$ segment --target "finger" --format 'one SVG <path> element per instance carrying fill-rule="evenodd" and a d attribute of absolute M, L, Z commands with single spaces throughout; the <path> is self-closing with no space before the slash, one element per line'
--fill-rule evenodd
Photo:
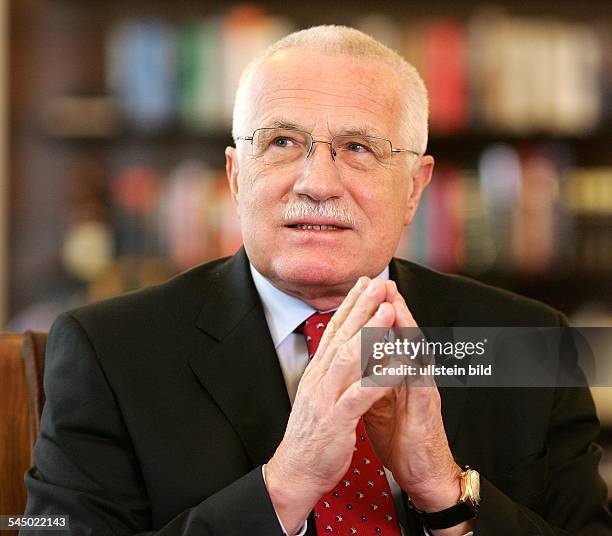
<path fill-rule="evenodd" d="M 348 341 L 370 320 L 377 310 L 380 305 L 385 301 L 386 294 L 385 287 L 385 282 L 373 278 L 369 283 L 366 289 L 358 298 L 355 304 L 346 317 L 343 323 L 339 326 L 335 336 L 336 342 L 342 344 Z"/>
<path fill-rule="evenodd" d="M 411 412 L 410 414 L 413 419 L 417 419 L 424 418 L 428 415 L 440 413 L 441 409 L 441 400 L 438 386 L 433 382 L 427 383 L 423 382 L 422 384 L 411 385 L 406 389 L 405 404 L 410 407 Z"/>
<path fill-rule="evenodd" d="M 393 327 L 402 328 L 419 328 L 403 297 L 397 289 L 395 282 L 388 281 L 387 292 L 387 299 L 391 301 L 396 313 L 396 321 Z M 404 377 L 404 379 L 408 385 L 415 386 L 431 386 L 436 384 L 433 376 L 421 376 L 411 377 Z M 418 365 L 420 370 L 430 364 L 435 365 L 435 356 L 431 354 L 426 354 L 420 353 L 412 362 L 413 365 Z M 415 331 L 411 329 L 410 333 L 402 334 L 411 338 L 425 338 L 421 330 Z"/>
<path fill-rule="evenodd" d="M 363 372 L 361 355 L 362 351 L 361 344 L 361 331 L 359 331 L 348 341 L 340 346 L 333 357 L 323 379 L 326 392 L 335 392 L 337 397 L 340 397 L 346 388 L 361 378 Z M 392 326 L 395 320 L 395 313 L 393 308 L 389 303 L 385 302 L 378 307 L 375 314 L 368 321 L 364 327 L 373 327 L 388 328 Z"/>
<path fill-rule="evenodd" d="M 396 295 L 399 293 L 397 289 L 396 283 L 392 280 L 388 280 L 385 282 L 387 293 L 387 301 L 392 304 L 395 299 L 396 299 Z"/>
<path fill-rule="evenodd" d="M 395 282 L 387 281 L 387 299 L 391 301 L 396 312 L 396 322 L 393 327 L 406 328 L 419 328 L 403 297 L 397 289 Z M 435 364 L 435 356 L 432 354 L 426 354 L 420 353 L 412 363 L 425 367 L 430 364 Z M 407 378 L 410 385 L 435 385 L 435 381 L 433 381 L 433 377 L 425 376 L 421 378 Z M 409 334 L 404 334 L 414 338 L 425 338 L 424 334 L 419 329 L 416 333 L 413 329 Z"/>
<path fill-rule="evenodd" d="M 337 418 L 352 421 L 356 421 L 368 411 L 372 405 L 392 391 L 393 387 L 378 387 L 363 386 L 361 378 L 351 384 L 337 401 L 336 406 Z"/>
<path fill-rule="evenodd" d="M 404 299 L 401 294 L 400 294 L 394 281 L 390 280 L 386 282 L 387 300 L 393 305 L 396 310 L 396 327 L 417 327 L 417 324 Z"/>
<path fill-rule="evenodd" d="M 359 297 L 367 288 L 371 280 L 367 276 L 362 276 L 357 281 L 353 288 L 352 288 L 330 320 L 325 330 L 318 347 L 317 354 L 322 355 L 324 354 L 329 343 L 338 329 L 345 321 L 348 315 L 355 305 Z"/>
<path fill-rule="evenodd" d="M 329 367 L 336 353 L 341 346 L 348 341 L 369 321 L 376 311 L 380 304 L 384 302 L 386 294 L 384 282 L 379 280 L 371 280 L 366 288 L 358 297 L 355 303 L 346 316 L 342 324 L 334 324 L 335 333 L 329 335 L 326 340 L 325 344 L 313 359 L 317 359 L 319 367 Z"/>

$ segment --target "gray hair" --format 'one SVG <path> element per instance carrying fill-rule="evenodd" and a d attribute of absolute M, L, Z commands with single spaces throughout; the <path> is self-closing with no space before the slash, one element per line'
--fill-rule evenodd
<path fill-rule="evenodd" d="M 233 113 L 232 134 L 234 138 L 243 135 L 248 122 L 250 107 L 250 86 L 253 76 L 265 61 L 279 51 L 292 48 L 312 50 L 332 55 L 345 55 L 355 58 L 373 59 L 384 62 L 395 70 L 404 93 L 405 123 L 408 130 L 405 134 L 412 148 L 422 154 L 426 151 L 428 132 L 428 96 L 424 82 L 415 68 L 397 53 L 363 32 L 346 26 L 332 25 L 320 25 L 292 33 L 273 44 L 259 57 L 250 62 L 242 74 L 237 90 Z"/>

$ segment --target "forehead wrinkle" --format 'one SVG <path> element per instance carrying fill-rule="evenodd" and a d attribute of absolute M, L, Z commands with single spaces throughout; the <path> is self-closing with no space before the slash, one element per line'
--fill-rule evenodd
<path fill-rule="evenodd" d="M 314 95 L 334 98 L 345 102 L 321 103 L 317 106 L 338 111 L 347 109 L 367 113 L 368 115 L 397 117 L 402 115 L 398 107 L 400 100 L 388 98 L 388 91 L 378 92 L 369 88 L 367 84 L 360 84 L 365 91 L 359 92 L 357 99 L 350 94 L 333 92 L 308 88 L 284 88 L 272 89 L 260 96 L 259 103 L 259 110 L 268 107 L 278 107 L 279 101 L 285 102 L 288 107 L 304 109 L 311 107 L 313 103 L 309 103 L 305 106 L 299 106 L 298 103 L 307 100 L 307 95 Z"/>
<path fill-rule="evenodd" d="M 400 88 L 397 73 L 384 64 L 377 63 L 374 72 L 368 69 L 364 72 L 362 68 L 356 68 L 351 66 L 346 70 L 357 80 L 353 80 L 348 85 L 350 91 L 356 91 L 358 96 L 373 104 L 381 106 L 389 110 L 393 109 L 393 104 L 398 98 L 382 98 L 381 86 L 386 92 L 385 97 L 388 97 L 388 88 L 392 88 L 394 93 L 399 94 Z M 288 91 L 303 91 L 344 98 L 346 94 L 337 94 L 339 79 L 326 80 L 316 76 L 309 76 L 302 74 L 294 76 L 287 75 L 283 78 L 271 78 L 279 84 L 296 84 L 296 88 L 284 88 L 272 89 L 271 92 Z M 330 86 L 330 91 L 315 88 L 303 87 L 304 83 L 309 84 L 313 83 L 319 86 Z M 378 71 L 382 68 L 383 72 Z"/>
<path fill-rule="evenodd" d="M 366 106 L 362 105 L 357 105 L 353 103 L 349 103 L 347 104 L 332 104 L 320 105 L 320 108 L 329 108 L 334 110 L 341 109 L 350 109 L 362 111 L 366 112 L 369 114 L 377 115 L 372 109 Z M 307 106 L 302 106 L 299 108 L 308 109 L 312 109 L 312 106 L 306 105 Z M 297 107 L 293 104 L 290 109 L 294 109 Z M 294 99 L 283 99 L 286 100 L 294 100 Z M 295 99 L 298 100 L 302 99 Z"/>
<path fill-rule="evenodd" d="M 386 129 L 394 128 L 392 124 L 380 125 L 380 120 L 378 114 L 374 113 L 371 109 L 364 106 L 348 105 L 325 106 L 332 109 L 327 111 L 327 131 L 332 135 L 351 130 L 367 135 L 383 137 L 387 137 L 391 134 Z M 271 127 L 277 126 L 282 127 L 293 125 L 293 128 L 314 132 L 314 126 L 313 121 L 307 121 L 311 126 L 306 125 L 300 118 L 295 118 L 291 112 L 301 110 L 312 112 L 312 106 L 300 106 L 292 105 L 286 110 L 281 111 L 278 106 L 268 112 L 261 115 L 254 128 Z M 331 128 L 329 118 L 346 118 L 346 123 L 341 123 L 345 119 L 340 119 L 340 124 Z M 374 117 L 374 121 L 363 118 L 355 118 L 354 111 L 359 111 L 370 117 Z M 341 113 L 344 109 L 348 109 L 350 113 Z"/>
<path fill-rule="evenodd" d="M 305 98 L 304 96 L 294 95 L 285 95 L 285 93 L 306 93 L 348 100 L 353 100 L 353 96 L 347 93 L 337 93 L 332 91 L 328 91 L 310 88 L 299 87 L 297 88 L 280 88 L 270 90 L 260 97 L 262 102 L 269 101 L 271 102 L 285 99 L 292 100 Z M 389 99 L 381 99 L 381 94 L 371 89 L 363 83 L 358 85 L 362 85 L 367 91 L 358 93 L 357 96 L 374 105 L 389 109 L 390 107 L 388 102 L 383 102 Z"/>
<path fill-rule="evenodd" d="M 355 103 L 349 96 L 343 95 L 336 95 L 320 91 L 310 90 L 278 90 L 281 91 L 310 91 L 314 93 L 341 98 L 348 102 L 342 103 L 321 103 L 317 105 L 324 108 L 353 108 L 366 111 L 370 113 L 374 113 L 371 107 L 366 106 L 367 103 Z M 277 96 L 263 95 L 260 99 L 259 108 L 265 107 L 269 103 L 274 103 L 280 101 L 285 101 L 289 104 L 295 102 L 304 101 L 306 97 L 297 95 L 281 95 Z M 369 99 L 372 103 L 381 108 L 385 108 L 388 110 L 392 108 L 388 103 L 384 103 L 380 100 Z M 306 107 L 313 105 L 309 103 Z"/>
<path fill-rule="evenodd" d="M 381 80 L 390 78 L 396 81 L 397 76 L 394 70 L 390 67 L 387 69 L 385 64 L 375 63 L 375 69 L 366 68 L 366 65 L 360 65 L 359 68 L 352 68 L 346 69 L 341 72 L 334 71 L 333 75 L 331 79 L 325 79 L 326 72 L 322 74 L 317 72 L 310 76 L 302 70 L 299 74 L 293 75 L 286 72 L 272 72 L 272 80 L 280 84 L 296 84 L 297 89 L 301 89 L 304 83 L 309 84 L 313 83 L 317 86 L 328 86 L 334 89 L 344 81 L 340 78 L 344 73 L 354 78 L 348 85 L 352 88 L 363 86 L 368 92 L 372 92 L 371 85 L 373 89 L 381 85 Z M 268 81 L 269 73 L 262 73 L 261 82 L 265 84 Z M 389 87 L 388 79 L 384 86 Z M 380 67 L 382 67 L 385 72 L 380 72 Z M 387 76 L 390 72 L 391 77 Z"/>

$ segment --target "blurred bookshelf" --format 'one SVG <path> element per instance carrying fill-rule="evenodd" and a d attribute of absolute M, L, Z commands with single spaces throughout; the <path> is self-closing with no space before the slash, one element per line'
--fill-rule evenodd
<path fill-rule="evenodd" d="M 415 222 L 406 232 L 397 254 L 445 271 L 461 273 L 543 300 L 585 323 L 599 324 L 612 322 L 612 128 L 611 9 L 608 2 L 593 1 L 587 13 L 578 13 L 570 2 L 502 2 L 487 4 L 464 0 L 450 8 L 445 2 L 416 3 L 384 2 L 375 8 L 358 3 L 291 5 L 275 2 L 243 4 L 197 2 L 119 1 L 25 0 L 11 4 L 11 140 L 9 312 L 15 327 L 43 327 L 58 309 L 155 281 L 127 275 L 123 266 L 140 266 L 142 273 L 163 277 L 209 259 L 233 253 L 240 244 L 239 229 L 223 178 L 223 148 L 228 145 L 234 89 L 243 66 L 271 42 L 294 29 L 320 23 L 346 23 L 361 28 L 395 48 L 419 68 L 431 93 L 431 133 L 428 152 L 437 158 L 436 174 Z M 105 277 L 113 281 L 103 293 Z"/>
<path fill-rule="evenodd" d="M 570 2 L 458 2 L 451 8 L 436 0 L 425 8 L 411 3 L 385 2 L 374 8 L 358 3 L 293 5 L 271 2 L 249 4 L 178 2 L 171 9 L 167 2 L 50 0 L 44 3 L 28 0 L 11 4 L 11 140 L 9 314 L 18 321 L 34 304 L 68 306 L 89 299 L 90 288 L 121 262 L 152 262 L 169 274 L 214 257 L 232 253 L 240 244 L 239 230 L 223 179 L 223 148 L 231 142 L 229 134 L 234 89 L 241 69 L 269 43 L 294 29 L 318 23 L 346 23 L 361 28 L 395 48 L 421 70 L 431 95 L 431 134 L 428 152 L 438 159 L 435 177 L 417 217 L 398 249 L 398 254 L 446 271 L 462 273 L 538 298 L 586 321 L 610 322 L 612 314 L 612 127 L 611 10 L 607 2 L 592 2 L 588 14 L 576 13 Z M 133 276 L 126 289 L 146 283 Z"/>
<path fill-rule="evenodd" d="M 238 5 L 180 1 L 171 10 L 166 2 L 79 2 L 75 0 L 25 1 L 11 5 L 11 65 L 10 312 L 13 317 L 46 295 L 61 302 L 86 299 L 79 291 L 87 288 L 117 260 L 153 259 L 172 273 L 216 256 L 232 253 L 241 241 L 223 180 L 223 148 L 228 144 L 233 92 L 242 67 L 269 43 L 294 29 L 317 23 L 348 23 L 368 31 L 405 55 L 423 74 L 431 93 L 431 137 L 428 152 L 437 158 L 436 176 L 414 225 L 408 230 L 397 253 L 445 271 L 464 273 L 544 300 L 571 315 L 591 304 L 607 318 L 611 306 L 612 226 L 611 77 L 610 8 L 607 2 L 593 2 L 587 16 L 573 11 L 569 2 L 506 2 L 486 5 L 464 0 L 451 9 L 443 2 L 433 2 L 427 7 L 388 1 L 373 11 L 357 3 L 309 4 L 309 8 L 269 2 Z"/>
<path fill-rule="evenodd" d="M 431 127 L 428 153 L 437 158 L 435 176 L 416 218 L 401 241 L 397 254 L 444 271 L 465 274 L 552 304 L 580 325 L 612 325 L 612 2 L 591 0 L 586 10 L 567 0 L 501 1 L 486 4 L 472 0 L 415 2 L 386 1 L 374 4 L 354 1 L 291 3 L 267 0 L 254 5 L 199 1 L 131 0 L 15 0 L 10 2 L 9 186 L 5 201 L 8 208 L 8 329 L 45 328 L 62 309 L 163 280 L 188 267 L 235 251 L 241 244 L 238 222 L 225 184 L 223 150 L 229 144 L 233 94 L 241 69 L 269 43 L 293 30 L 321 23 L 349 24 L 366 31 L 400 52 L 420 70 L 431 93 Z M 612 429 L 612 411 L 607 424 Z"/>

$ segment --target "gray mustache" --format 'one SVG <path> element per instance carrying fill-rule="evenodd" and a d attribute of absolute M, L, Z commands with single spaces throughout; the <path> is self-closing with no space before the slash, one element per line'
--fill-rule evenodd
<path fill-rule="evenodd" d="M 335 201 L 328 201 L 321 203 L 304 200 L 294 202 L 285 208 L 283 215 L 284 221 L 291 221 L 296 219 L 312 217 L 330 218 L 347 225 L 351 227 L 355 227 L 355 220 L 348 209 Z"/>

